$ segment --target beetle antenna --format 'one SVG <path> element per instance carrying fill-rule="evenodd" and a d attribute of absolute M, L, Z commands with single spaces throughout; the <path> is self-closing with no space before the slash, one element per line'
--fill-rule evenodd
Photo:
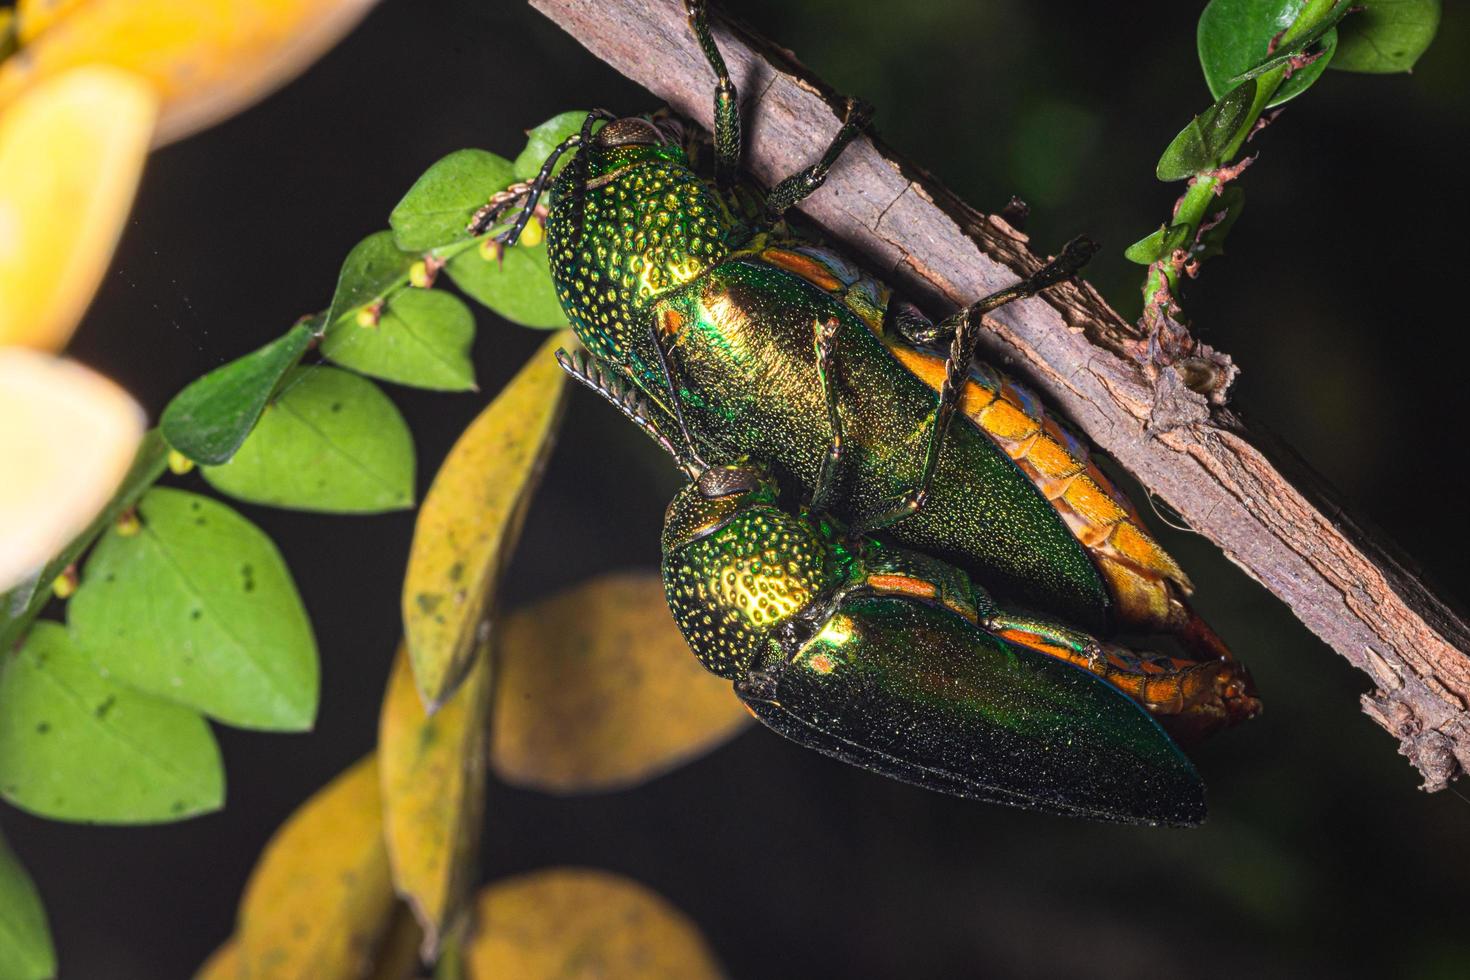
<path fill-rule="evenodd" d="M 514 184 L 493 196 L 487 204 L 475 212 L 466 229 L 473 236 L 484 234 L 505 213 L 518 204 L 522 209 L 514 225 L 496 237 L 497 242 L 505 246 L 515 245 L 533 213 L 536 205 L 551 180 L 556 163 L 567 150 L 582 145 L 589 139 L 591 124 L 597 120 L 613 118 L 613 114 L 605 110 L 594 110 L 589 113 L 581 131 L 566 138 L 555 147 L 547 157 L 534 180 L 529 183 Z M 579 190 L 586 183 L 585 159 L 578 183 Z"/>
<path fill-rule="evenodd" d="M 614 374 L 582 350 L 571 352 L 559 349 L 555 355 L 558 362 L 566 373 L 610 403 L 669 454 L 689 479 L 696 479 L 702 470 L 701 465 L 666 436 L 647 400 L 628 383 Z"/>

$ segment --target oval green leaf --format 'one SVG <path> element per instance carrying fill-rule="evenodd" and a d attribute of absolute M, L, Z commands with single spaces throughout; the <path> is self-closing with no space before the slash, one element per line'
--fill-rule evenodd
<path fill-rule="evenodd" d="M 400 250 L 394 243 L 393 232 L 379 231 L 358 242 L 344 261 L 332 300 L 324 321 L 330 327 L 340 319 L 382 299 L 392 288 L 406 282 L 410 267 L 419 259 L 418 255 Z"/>
<path fill-rule="evenodd" d="M 1356 0 L 1362 9 L 1343 22 L 1338 52 L 1331 66 L 1337 69 L 1365 73 L 1409 72 L 1436 36 L 1441 14 L 1441 0 Z"/>
<path fill-rule="evenodd" d="M 450 154 L 433 164 L 415 183 L 391 213 L 389 221 L 397 247 L 409 251 L 420 252 L 470 238 L 467 227 L 475 212 L 495 194 L 516 181 L 513 165 L 503 158 L 480 149 L 463 149 Z"/>
<path fill-rule="evenodd" d="M 467 250 L 449 261 L 445 269 L 454 283 L 470 297 L 501 316 L 523 326 L 544 329 L 564 328 L 567 323 L 552 282 L 545 242 L 532 246 L 520 245 L 504 249 L 499 258 L 486 258 L 479 249 Z"/>
<path fill-rule="evenodd" d="M 1183 246 L 1187 238 L 1189 230 L 1188 225 L 1164 225 L 1154 232 L 1130 246 L 1124 253 L 1126 259 L 1141 265 L 1149 265 L 1170 255 L 1174 250 Z"/>
<path fill-rule="evenodd" d="M 6 659 L 0 678 L 0 795 L 22 809 L 57 820 L 116 823 L 170 822 L 218 809 L 223 804 L 224 782 L 220 753 L 206 722 L 194 711 L 124 687 L 106 678 L 72 641 L 60 623 L 37 622 L 19 653 Z"/>
<path fill-rule="evenodd" d="M 513 165 L 515 180 L 530 181 L 536 177 L 550 154 L 561 142 L 579 131 L 587 115 L 587 110 L 573 110 L 555 116 L 529 131 L 527 145 L 516 158 Z M 563 153 L 553 172 L 557 172 L 571 159 L 572 153 Z M 594 125 L 594 131 L 603 124 L 600 119 Z"/>
<path fill-rule="evenodd" d="M 1158 180 L 1167 181 L 1185 180 L 1198 173 L 1218 167 L 1222 162 L 1222 156 L 1249 122 L 1250 113 L 1257 90 L 1257 81 L 1250 79 L 1235 88 L 1190 122 L 1171 142 L 1160 159 L 1156 169 Z"/>
<path fill-rule="evenodd" d="M 376 326 L 361 326 L 349 319 L 340 321 L 327 331 L 321 348 L 323 355 L 337 363 L 367 375 L 420 388 L 451 391 L 474 390 L 474 370 L 468 354 L 476 330 L 472 312 L 458 298 L 443 292 L 423 289 L 403 289 L 392 294 Z"/>
<path fill-rule="evenodd" d="M 115 526 L 102 538 L 87 563 L 79 589 L 69 603 L 68 613 L 73 641 L 113 678 L 146 692 L 195 708 L 225 723 L 244 728 L 295 731 L 310 729 L 316 712 L 319 682 L 316 646 L 304 608 L 278 550 L 265 534 L 230 508 L 209 498 L 173 489 L 154 488 L 137 504 L 141 527 L 129 534 Z"/>
<path fill-rule="evenodd" d="M 246 501 L 303 510 L 337 513 L 373 513 L 407 508 L 413 505 L 415 461 L 411 432 L 392 401 L 372 381 L 332 367 L 301 368 L 286 379 L 280 395 L 261 418 L 255 430 L 227 464 L 202 469 L 205 479 L 218 490 Z"/>
<path fill-rule="evenodd" d="M 1295 22 L 1307 0 L 1212 0 L 1201 16 L 1197 32 L 1197 46 L 1202 69 L 1213 97 L 1219 98 L 1228 92 L 1242 76 L 1265 63 L 1274 63 L 1279 55 L 1268 50 L 1271 40 Z M 1321 41 L 1323 56 L 1283 81 L 1268 103 L 1268 107 L 1282 104 L 1305 91 L 1320 77 L 1333 57 L 1338 40 L 1336 31 L 1330 27 L 1312 40 Z"/>
<path fill-rule="evenodd" d="M 32 880 L 0 836 L 0 976 L 12 980 L 46 980 L 56 974 L 56 960 L 54 948 L 41 899 Z"/>
<path fill-rule="evenodd" d="M 214 370 L 188 385 L 165 407 L 160 424 L 164 436 L 172 447 L 199 464 L 218 464 L 227 461 L 245 440 L 285 374 L 297 364 L 313 338 L 315 324 L 310 320 L 299 322 L 285 335 L 262 348 Z"/>

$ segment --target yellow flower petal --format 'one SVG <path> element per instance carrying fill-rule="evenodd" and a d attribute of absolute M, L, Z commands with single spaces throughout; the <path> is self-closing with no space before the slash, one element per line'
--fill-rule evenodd
<path fill-rule="evenodd" d="M 106 63 L 138 73 L 153 83 L 164 104 L 155 141 L 161 144 L 185 136 L 237 112 L 294 77 L 356 24 L 376 0 L 84 0 L 45 29 L 20 57 L 0 64 L 0 107 L 37 80 L 81 64 Z"/>
<path fill-rule="evenodd" d="M 144 81 L 115 69 L 92 67 L 69 72 L 33 89 L 0 113 L 0 344 L 21 344 L 55 351 L 65 344 L 102 277 L 131 204 L 155 118 L 157 100 Z"/>
<path fill-rule="evenodd" d="M 144 415 L 136 403 L 113 382 L 77 364 L 21 348 L 0 348 L 0 453 L 5 475 L 0 481 L 0 591 L 4 591 L 46 562 L 86 525 L 107 502 L 130 466 L 144 429 Z"/>

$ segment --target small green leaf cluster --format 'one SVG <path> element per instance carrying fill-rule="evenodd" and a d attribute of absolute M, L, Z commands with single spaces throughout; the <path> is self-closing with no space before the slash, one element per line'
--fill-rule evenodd
<path fill-rule="evenodd" d="M 468 229 L 478 209 L 534 177 L 551 148 L 580 127 L 585 112 L 568 112 L 530 131 L 527 146 L 513 162 L 475 148 L 456 152 L 432 165 L 391 212 L 390 227 L 363 240 L 347 254 L 328 308 L 298 322 L 277 339 L 193 381 L 169 403 L 114 498 L 91 526 L 30 580 L 0 596 L 0 648 L 15 653 L 0 660 L 0 797 L 32 813 L 60 820 L 117 823 L 168 822 L 214 810 L 224 803 L 224 779 L 219 750 L 206 719 L 252 730 L 299 731 L 312 727 L 320 691 L 317 649 L 309 620 L 284 560 L 265 533 L 223 502 L 188 490 L 154 485 L 171 469 L 180 476 L 195 466 L 218 493 L 255 504 L 337 514 L 379 513 L 414 506 L 415 453 L 407 423 L 375 379 L 432 390 L 473 391 L 474 314 L 461 298 L 431 287 L 441 269 L 467 297 L 518 323 L 546 330 L 566 324 L 552 289 L 540 222 L 533 218 L 516 247 L 502 248 L 493 239 L 507 224 L 473 237 Z M 11 921 L 35 890 L 5 851 L 0 854 L 0 919 Z M 65 623 L 36 621 L 53 594 L 69 599 Z"/>
<path fill-rule="evenodd" d="M 1355 72 L 1384 73 L 1409 71 L 1431 42 L 1439 24 L 1441 0 L 1210 0 L 1198 23 L 1197 47 L 1204 76 L 1215 102 L 1192 120 L 1167 146 L 1155 170 L 1160 181 L 1190 181 L 1169 222 L 1126 249 L 1126 258 L 1151 268 L 1145 287 L 1145 303 L 1151 308 L 1160 292 L 1176 288 L 1181 271 L 1223 251 L 1223 239 L 1243 209 L 1244 195 L 1238 186 L 1225 187 L 1243 168 L 1229 166 L 1257 127 L 1263 113 L 1304 93 L 1330 68 Z"/>

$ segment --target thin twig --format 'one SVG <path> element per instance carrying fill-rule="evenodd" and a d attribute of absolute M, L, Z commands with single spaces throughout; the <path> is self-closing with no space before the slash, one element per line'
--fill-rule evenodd
<path fill-rule="evenodd" d="M 1085 284 L 1010 305 L 990 318 L 989 355 L 1017 363 L 1046 397 L 1191 526 L 1291 608 L 1307 627 L 1369 677 L 1376 689 L 1362 699 L 1365 711 L 1395 736 L 1432 791 L 1442 788 L 1470 763 L 1470 627 L 1426 587 L 1380 535 L 1352 518 L 1316 476 L 1284 444 L 1245 424 L 1238 413 L 1197 393 L 1200 373 L 1234 374 L 1228 358 L 1195 344 L 1188 365 L 1165 366 L 1138 351 L 1147 341 Z M 1002 220 L 973 210 L 924 172 L 876 142 L 861 138 L 849 148 L 821 191 L 801 205 L 807 214 L 920 301 L 953 309 L 1011 283 L 1042 265 L 1025 238 Z M 689 31 L 679 0 L 529 0 L 597 56 L 644 86 L 681 114 L 710 125 L 714 83 Z M 717 24 L 716 36 L 742 97 L 747 125 L 747 165 L 767 185 L 806 166 L 839 126 L 844 100 L 781 49 L 736 26 Z M 1224 402 L 1225 383 L 1213 387 L 1216 402 Z"/>

